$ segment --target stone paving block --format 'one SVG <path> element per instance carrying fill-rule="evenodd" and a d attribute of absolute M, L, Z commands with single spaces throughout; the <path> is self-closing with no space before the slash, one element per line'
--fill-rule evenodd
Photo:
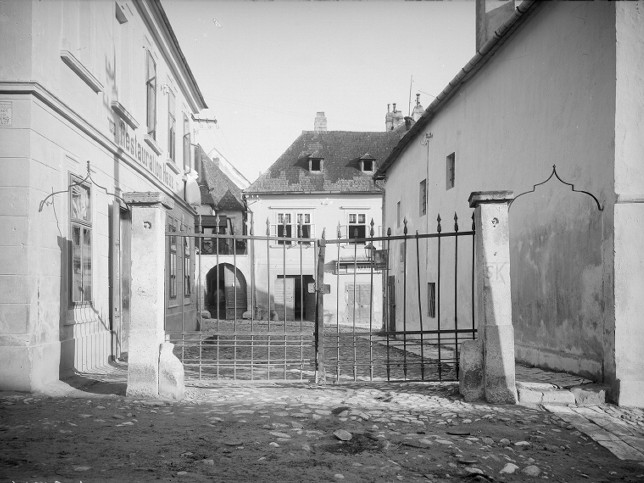
<path fill-rule="evenodd" d="M 585 385 L 573 387 L 569 390 L 574 394 L 577 405 L 594 405 L 606 403 L 606 390 L 603 386 L 593 385 Z"/>
<path fill-rule="evenodd" d="M 644 461 L 644 453 L 639 451 L 627 444 L 623 442 L 611 441 L 596 441 L 601 445 L 605 447 L 621 460 L 627 460 Z"/>

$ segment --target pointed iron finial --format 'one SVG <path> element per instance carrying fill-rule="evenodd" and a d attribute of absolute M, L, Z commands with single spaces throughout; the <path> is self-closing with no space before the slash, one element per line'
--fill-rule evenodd
<path fill-rule="evenodd" d="M 390 226 L 387 230 L 387 236 L 390 237 L 392 232 Z"/>
<path fill-rule="evenodd" d="M 270 236 L 270 221 L 268 217 L 267 216 L 266 223 L 266 236 Z"/>
<path fill-rule="evenodd" d="M 455 211 L 454 218 L 454 231 L 457 232 L 458 232 L 459 228 L 458 223 L 458 217 L 456 212 Z"/>
<path fill-rule="evenodd" d="M 407 225 L 407 221 L 406 216 L 403 220 L 404 227 L 403 230 L 403 234 L 406 235 L 407 235 L 408 231 Z"/>
<path fill-rule="evenodd" d="M 337 231 L 337 238 L 341 238 L 341 225 L 339 221 L 338 220 Z"/>
<path fill-rule="evenodd" d="M 441 233 L 442 232 L 441 221 L 440 213 L 437 217 L 437 233 Z"/>
<path fill-rule="evenodd" d="M 475 231 L 475 215 L 473 211 L 472 216 L 472 231 Z"/>
<path fill-rule="evenodd" d="M 370 237 L 373 238 L 374 236 L 374 224 L 375 224 L 373 219 L 372 217 L 370 224 Z"/>

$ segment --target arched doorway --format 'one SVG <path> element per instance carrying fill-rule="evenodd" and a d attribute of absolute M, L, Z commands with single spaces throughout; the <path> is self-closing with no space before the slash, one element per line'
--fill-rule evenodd
<path fill-rule="evenodd" d="M 247 284 L 243 273 L 232 265 L 227 263 L 222 263 L 212 268 L 208 273 L 206 278 L 207 290 L 205 300 L 206 311 L 207 309 L 213 318 L 224 319 L 229 319 L 242 318 L 243 313 L 247 310 Z"/>

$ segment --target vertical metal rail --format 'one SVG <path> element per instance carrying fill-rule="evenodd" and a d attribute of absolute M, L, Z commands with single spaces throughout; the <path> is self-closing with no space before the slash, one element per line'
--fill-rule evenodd
<path fill-rule="evenodd" d="M 266 240 L 267 262 L 267 291 L 268 295 L 267 304 L 268 308 L 267 313 L 267 328 L 268 332 L 266 345 L 267 349 L 267 379 L 270 380 L 270 368 L 271 370 L 270 359 L 271 339 L 270 332 L 271 328 L 270 324 L 271 320 L 271 287 L 270 280 L 271 282 L 270 271 L 270 221 L 268 217 L 266 220 L 266 234 L 267 238 Z"/>
<path fill-rule="evenodd" d="M 254 380 L 254 370 L 255 366 L 254 353 L 255 346 L 254 331 L 255 303 L 254 297 L 255 287 L 254 257 L 255 243 L 253 238 L 254 234 L 254 223 L 251 223 L 250 232 L 250 236 L 247 241 L 247 245 L 248 256 L 250 260 L 250 273 L 251 277 L 250 298 L 250 333 L 251 331 L 250 342 L 251 346 L 250 351 L 251 356 L 250 361 L 250 376 L 251 380 Z"/>
<path fill-rule="evenodd" d="M 216 296 L 216 331 L 218 335 L 220 332 L 220 320 L 221 316 L 220 309 L 220 273 L 221 269 L 219 261 L 220 246 L 219 241 L 219 223 L 220 219 L 219 215 L 216 215 L 215 222 L 216 227 L 215 229 L 216 251 L 216 284 L 215 288 Z M 217 379 L 220 379 L 220 344 L 221 336 L 216 336 L 216 354 L 217 362 L 216 369 Z"/>
<path fill-rule="evenodd" d="M 403 368 L 404 380 L 407 380 L 407 304 L 407 240 L 407 220 L 406 217 L 402 220 L 404 225 L 403 230 L 404 237 L 403 242 L 403 313 Z"/>
<path fill-rule="evenodd" d="M 235 335 L 233 350 L 233 379 L 237 380 L 237 241 L 234 234 L 232 239 L 233 249 L 233 319 L 233 332 Z M 226 320 L 228 320 L 228 300 L 226 300 Z M 244 346 L 243 342 L 244 338 L 242 335 L 242 351 Z M 225 276 L 224 279 L 224 284 L 225 283 Z"/>
<path fill-rule="evenodd" d="M 389 280 L 389 272 L 391 253 L 390 249 L 391 241 L 391 230 L 390 226 L 387 230 L 387 266 L 386 270 L 387 278 L 386 282 L 387 304 L 386 308 L 387 310 L 387 325 L 385 333 L 386 335 L 386 365 L 387 381 L 390 381 L 390 341 L 391 319 L 391 290 Z"/>
<path fill-rule="evenodd" d="M 442 381 L 441 333 L 441 316 L 440 312 L 441 286 L 441 239 L 440 235 L 442 230 L 440 213 L 437 218 L 437 231 L 438 235 L 437 244 L 437 287 L 436 291 L 437 317 L 437 328 L 438 356 L 438 369 L 439 381 Z"/>
<path fill-rule="evenodd" d="M 353 360 L 353 378 L 355 382 L 357 379 L 357 359 L 356 336 L 356 309 L 357 279 L 357 234 L 357 227 L 354 231 L 354 239 L 353 243 L 354 247 L 354 254 L 353 258 L 354 262 L 353 281 L 353 306 L 352 329 L 352 338 Z"/>
<path fill-rule="evenodd" d="M 472 265 L 471 288 L 471 311 L 472 333 L 472 339 L 475 339 L 475 332 L 476 328 L 475 323 L 475 241 L 476 237 L 475 228 L 475 217 L 473 212 L 472 217 Z"/>
<path fill-rule="evenodd" d="M 287 307 L 286 295 L 287 290 L 286 283 L 286 247 L 287 243 L 285 238 L 283 245 L 282 252 L 283 259 L 282 262 L 283 271 L 282 269 L 283 308 L 283 334 L 284 347 L 283 370 L 283 379 L 286 379 L 286 359 L 287 361 L 286 343 L 287 335 L 286 337 L 287 314 L 286 315 Z M 283 233 L 286 238 L 286 229 L 286 216 L 283 219 Z M 289 240 L 289 244 L 293 242 Z"/>
<path fill-rule="evenodd" d="M 416 232 L 416 244 L 417 266 L 418 305 L 419 315 L 420 342 L 421 356 L 420 366 L 421 372 L 421 380 L 425 380 L 424 373 L 424 341 L 423 320 L 423 316 L 421 294 L 420 262 L 419 237 L 418 229 Z"/>
<path fill-rule="evenodd" d="M 300 360 L 300 379 L 303 379 L 304 366 L 303 359 L 304 361 L 303 342 L 304 344 L 303 335 L 304 294 L 303 271 L 303 242 L 299 239 L 299 257 L 300 287 L 300 319 L 299 330 Z M 302 223 L 298 223 L 298 238 L 302 239 Z"/>
<path fill-rule="evenodd" d="M 458 232 L 459 230 L 457 213 L 455 211 L 454 218 L 455 245 L 454 268 L 454 337 L 455 343 L 454 350 L 456 373 L 458 377 L 459 364 L 458 347 L 458 239 L 459 237 Z"/>
<path fill-rule="evenodd" d="M 336 357 L 336 381 L 340 381 L 340 331 L 339 308 L 340 286 L 340 261 L 341 247 L 339 242 L 337 245 L 337 249 L 336 284 Z M 337 232 L 337 238 L 341 239 L 341 226 L 338 221 Z"/>
<path fill-rule="evenodd" d="M 370 258 L 369 256 L 370 263 L 370 276 L 369 299 L 369 380 L 373 381 L 374 370 L 373 365 L 373 329 L 372 325 L 373 321 L 373 281 L 375 249 L 373 238 L 374 238 L 374 221 L 372 217 L 370 224 Z"/>

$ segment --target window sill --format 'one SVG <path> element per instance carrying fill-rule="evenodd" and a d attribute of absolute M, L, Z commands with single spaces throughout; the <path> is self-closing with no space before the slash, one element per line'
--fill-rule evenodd
<path fill-rule="evenodd" d="M 162 151 L 160 147 L 152 137 L 146 134 L 145 138 L 144 139 L 146 143 L 155 153 L 155 154 L 160 155 Z"/>
<path fill-rule="evenodd" d="M 132 129 L 137 129 L 139 126 L 139 124 L 129 111 L 120 103 L 117 101 L 112 101 L 111 106 L 112 110 L 118 114 Z"/>
<path fill-rule="evenodd" d="M 102 92 L 104 88 L 103 84 L 68 50 L 61 50 L 60 53 L 61 58 L 65 64 L 81 78 L 95 93 Z"/>
<path fill-rule="evenodd" d="M 180 174 L 182 172 L 181 171 L 174 161 L 171 159 L 167 159 L 166 162 L 166 166 L 172 171 L 176 174 Z"/>

